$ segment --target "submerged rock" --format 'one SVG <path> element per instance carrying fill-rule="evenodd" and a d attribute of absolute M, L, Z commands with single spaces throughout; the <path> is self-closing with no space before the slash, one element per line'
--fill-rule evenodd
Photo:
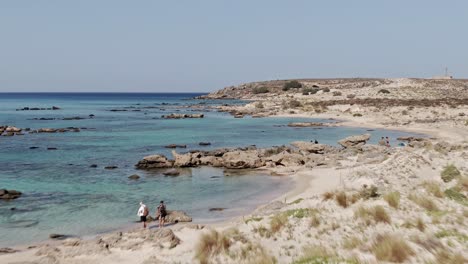
<path fill-rule="evenodd" d="M 135 180 L 136 180 L 140 179 L 140 176 L 136 174 L 134 174 L 130 176 L 129 175 L 128 179 Z"/>
<path fill-rule="evenodd" d="M 292 122 L 287 125 L 290 127 L 315 127 L 324 126 L 324 124 L 319 122 Z"/>
<path fill-rule="evenodd" d="M 19 198 L 22 194 L 21 192 L 14 190 L 0 189 L 0 199 L 9 200 L 15 199 Z"/>
<path fill-rule="evenodd" d="M 185 148 L 188 146 L 186 145 L 172 144 L 168 144 L 170 145 L 166 145 L 165 148 Z"/>
<path fill-rule="evenodd" d="M 165 156 L 157 154 L 155 155 L 147 156 L 138 162 L 135 166 L 137 169 L 148 169 L 167 168 L 171 168 L 173 165 L 174 161 L 168 160 Z"/>
<path fill-rule="evenodd" d="M 168 119 L 177 119 L 194 118 L 203 118 L 204 116 L 204 114 L 179 114 L 173 113 L 169 115 L 162 115 L 161 118 Z"/>
<path fill-rule="evenodd" d="M 62 239 L 66 238 L 66 235 L 61 234 L 57 234 L 53 233 L 54 234 L 49 234 L 49 238 L 54 239 Z"/>
<path fill-rule="evenodd" d="M 174 169 L 169 169 L 171 170 L 168 170 L 164 172 L 163 171 L 163 175 L 168 176 L 176 176 L 180 175 L 180 172 L 178 170 Z"/>

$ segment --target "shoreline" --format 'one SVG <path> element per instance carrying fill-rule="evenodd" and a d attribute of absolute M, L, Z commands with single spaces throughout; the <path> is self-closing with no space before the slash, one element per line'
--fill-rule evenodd
<path fill-rule="evenodd" d="M 282 175 L 270 176 L 268 177 L 288 177 L 294 186 L 287 191 L 276 195 L 276 197 L 268 202 L 259 204 L 253 208 L 249 209 L 247 213 L 228 217 L 224 219 L 209 221 L 195 221 L 188 223 L 180 223 L 177 225 L 183 226 L 189 224 L 197 224 L 214 227 L 223 228 L 231 224 L 242 221 L 247 217 L 254 215 L 256 211 L 275 201 L 282 201 L 289 202 L 302 195 L 312 187 L 317 187 L 312 184 L 322 178 L 317 175 L 318 171 L 324 171 L 329 172 L 333 169 L 312 169 L 308 173 L 300 170 L 293 172 L 282 172 Z M 328 119 L 338 121 L 334 127 L 351 127 L 367 129 L 373 129 L 375 128 L 396 131 L 400 131 L 421 134 L 425 134 L 426 131 L 418 129 L 407 129 L 399 127 L 387 127 L 383 125 L 379 125 L 374 123 L 367 123 L 357 122 L 349 118 L 337 118 L 331 115 L 286 114 L 266 116 L 272 118 L 300 118 L 323 119 Z M 117 232 L 133 232 L 140 228 L 135 226 L 141 223 L 129 223 L 121 227 L 114 228 L 110 231 L 103 232 L 81 236 L 67 235 L 67 239 L 79 239 L 85 241 L 89 241 L 103 235 L 108 235 Z M 10 248 L 22 250 L 39 247 L 45 245 L 57 245 L 64 241 L 64 239 L 46 239 L 41 241 L 21 244 L 6 247 Z M 252 174 L 256 171 L 270 173 L 277 173 L 276 169 L 260 168 L 258 169 L 253 169 Z M 326 186 L 330 182 L 322 180 L 322 186 Z M 332 188 L 329 186 L 324 190 L 320 190 L 320 192 L 325 191 Z M 319 190 L 313 188 L 317 193 L 313 194 L 318 194 Z M 253 98 L 249 101 L 255 101 Z M 154 221 L 150 223 L 157 224 Z M 312 176 L 312 179 L 307 178 Z"/>
<path fill-rule="evenodd" d="M 119 234 L 111 233 L 105 234 L 96 241 L 71 240 L 11 254 L 0 255 L 0 261 L 21 261 L 51 259 L 65 263 L 79 259 L 80 263 L 93 263 L 97 261 L 105 264 L 116 263 L 190 263 L 201 261 L 197 252 L 203 243 L 218 243 L 210 240 L 210 234 L 230 243 L 228 247 L 220 251 L 210 251 L 209 260 L 222 263 L 290 263 L 303 259 L 311 260 L 324 259 L 333 262 L 372 263 L 389 262 L 393 259 L 382 259 L 376 252 L 380 239 L 397 239 L 410 249 L 400 262 L 406 263 L 437 262 L 444 258 L 456 263 L 452 258 L 466 259 L 468 251 L 463 239 L 467 237 L 466 220 L 468 213 L 463 204 L 450 196 L 458 187 L 463 197 L 467 172 L 468 144 L 466 128 L 458 121 L 449 118 L 428 123 L 406 122 L 409 118 L 403 115 L 389 115 L 387 111 L 365 108 L 360 110 L 361 116 L 352 116 L 354 112 L 336 108 L 325 114 L 315 112 L 287 114 L 285 109 L 282 113 L 266 114 L 270 117 L 300 117 L 341 120 L 337 126 L 402 131 L 428 136 L 410 146 L 389 148 L 365 143 L 356 149 L 350 148 L 333 155 L 309 153 L 314 158 L 336 159 L 336 161 L 310 167 L 289 165 L 261 169 L 292 181 L 294 187 L 267 203 L 260 205 L 245 215 L 234 217 L 218 223 L 199 224 L 185 223 L 162 229 L 142 230 L 135 228 Z M 440 112 L 451 116 L 468 109 L 461 107 L 448 110 L 435 105 L 433 112 L 422 108 L 411 118 L 424 121 L 429 113 L 436 121 Z M 448 182 L 442 178 L 443 171 L 447 168 L 447 164 L 453 164 L 461 175 Z M 106 249 L 88 249 L 100 241 L 105 241 Z M 386 199 L 392 194 L 399 194 L 396 206 Z M 256 100 L 252 103 L 233 107 L 237 111 L 248 109 Z M 397 106 L 389 106 L 390 110 L 401 111 Z M 380 210 L 378 216 L 373 215 L 373 210 Z M 418 199 L 426 199 L 428 204 L 424 204 Z M 425 248 L 429 242 L 434 248 Z M 432 208 L 426 208 L 430 202 Z"/>

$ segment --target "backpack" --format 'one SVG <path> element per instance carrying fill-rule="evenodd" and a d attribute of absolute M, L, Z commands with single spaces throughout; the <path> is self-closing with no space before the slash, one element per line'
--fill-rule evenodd
<path fill-rule="evenodd" d="M 165 205 L 161 205 L 159 210 L 161 215 L 166 215 L 166 209 Z"/>
<path fill-rule="evenodd" d="M 148 216 L 149 212 L 149 211 L 147 207 L 145 207 L 143 212 L 143 216 Z"/>

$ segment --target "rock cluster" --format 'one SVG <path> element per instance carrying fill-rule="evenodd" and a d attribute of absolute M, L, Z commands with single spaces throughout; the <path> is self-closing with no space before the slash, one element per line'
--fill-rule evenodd
<path fill-rule="evenodd" d="M 309 142 L 298 141 L 290 143 L 293 147 L 282 146 L 263 149 L 258 149 L 254 146 L 243 148 L 237 148 L 231 149 L 227 148 L 210 151 L 205 151 L 195 150 L 185 153 L 178 153 L 172 150 L 173 159 L 171 160 L 163 155 L 153 155 L 145 157 L 135 165 L 137 169 L 155 169 L 179 167 L 193 167 L 204 166 L 223 167 L 229 169 L 253 169 L 265 166 L 271 167 L 280 166 L 302 166 L 313 167 L 323 165 L 334 164 L 337 159 L 337 155 L 346 155 L 347 149 L 356 150 L 361 150 L 364 145 L 370 139 L 370 135 L 366 134 L 364 135 L 352 136 L 339 141 L 339 142 L 345 149 L 340 149 L 335 147 L 321 144 L 316 144 Z M 380 149 L 375 149 L 375 151 L 380 151 Z"/>
<path fill-rule="evenodd" d="M 0 135 L 7 136 L 15 136 L 24 135 L 23 131 L 24 132 L 28 132 L 29 134 L 42 133 L 55 133 L 74 132 L 80 132 L 80 128 L 76 127 L 56 128 L 42 128 L 34 130 L 32 130 L 29 128 L 18 128 L 14 126 L 0 126 Z"/>
<path fill-rule="evenodd" d="M 162 115 L 161 118 L 168 119 L 177 119 L 194 118 L 204 118 L 204 114 L 179 114 L 173 113 L 169 115 Z"/>
<path fill-rule="evenodd" d="M 21 196 L 22 194 L 21 192 L 14 190 L 12 190 L 0 189 L 0 199 L 7 200 L 15 199 Z"/>
<path fill-rule="evenodd" d="M 53 107 L 45 108 L 29 107 L 25 107 L 18 109 L 15 110 L 17 111 L 30 111 L 47 110 L 59 110 L 62 108 L 55 106 L 51 106 Z"/>

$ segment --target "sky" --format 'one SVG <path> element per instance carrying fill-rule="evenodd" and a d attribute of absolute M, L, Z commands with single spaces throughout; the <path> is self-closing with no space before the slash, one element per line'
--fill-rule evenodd
<path fill-rule="evenodd" d="M 455 78 L 468 78 L 468 1 L 399 0 L 387 1 L 365 0 L 329 0 L 325 1 L 301 0 L 189 0 L 156 1 L 84 0 L 75 1 L 65 0 L 50 1 L 0 0 L 0 92 L 205 92 L 252 81 L 303 78 L 361 77 L 427 77 L 443 75 L 446 67 Z"/>

